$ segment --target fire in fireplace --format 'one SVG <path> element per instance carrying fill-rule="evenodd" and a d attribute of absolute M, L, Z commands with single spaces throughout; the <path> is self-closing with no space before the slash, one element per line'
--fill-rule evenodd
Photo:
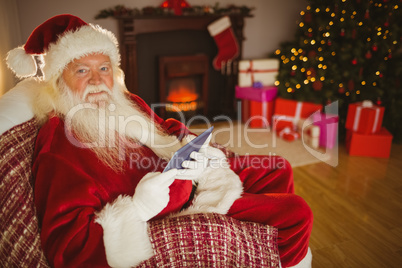
<path fill-rule="evenodd" d="M 166 107 L 166 111 L 171 112 L 186 112 L 195 111 L 203 105 L 199 98 L 201 96 L 197 92 L 196 84 L 194 78 L 177 78 L 169 82 L 167 86 L 168 88 L 168 93 L 166 98 L 168 103 Z"/>
<path fill-rule="evenodd" d="M 208 80 L 208 57 L 203 54 L 198 55 L 182 56 L 161 56 L 159 62 L 159 72 L 160 91 L 159 89 L 160 102 L 166 104 L 159 113 L 164 117 L 175 117 L 174 113 L 182 113 L 187 117 L 191 116 L 197 113 L 201 113 L 205 115 L 207 112 L 207 104 L 208 98 L 207 94 Z"/>

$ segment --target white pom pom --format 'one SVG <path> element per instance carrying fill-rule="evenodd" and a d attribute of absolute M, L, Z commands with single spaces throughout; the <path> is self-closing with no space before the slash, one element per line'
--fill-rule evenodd
<path fill-rule="evenodd" d="M 36 62 L 33 56 L 29 54 L 26 53 L 23 47 L 18 47 L 8 52 L 8 54 L 6 60 L 8 66 L 16 75 L 16 76 L 21 78 L 28 77 L 35 75 L 37 71 L 37 67 Z"/>

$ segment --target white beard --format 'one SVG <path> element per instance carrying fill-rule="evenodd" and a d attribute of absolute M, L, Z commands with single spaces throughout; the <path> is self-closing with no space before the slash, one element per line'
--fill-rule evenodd
<path fill-rule="evenodd" d="M 115 170 L 121 170 L 123 164 L 126 159 L 128 152 L 132 152 L 141 153 L 141 147 L 144 145 L 153 150 L 155 154 L 164 159 L 170 159 L 175 151 L 177 151 L 182 145 L 180 141 L 174 136 L 169 135 L 134 103 L 128 97 L 125 93 L 125 87 L 118 83 L 114 83 L 114 87 L 111 91 L 103 84 L 99 86 L 89 86 L 81 98 L 72 92 L 65 83 L 61 77 L 58 83 L 60 93 L 55 103 L 56 113 L 63 117 L 65 121 L 66 134 L 69 140 L 77 146 L 89 148 L 93 150 L 102 161 Z M 104 90 L 104 94 L 92 96 L 87 95 L 88 92 L 96 92 Z"/>

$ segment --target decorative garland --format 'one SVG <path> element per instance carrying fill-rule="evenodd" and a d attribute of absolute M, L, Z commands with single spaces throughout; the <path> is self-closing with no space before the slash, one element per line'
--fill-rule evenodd
<path fill-rule="evenodd" d="M 161 7 L 153 7 L 149 6 L 141 9 L 135 8 L 128 8 L 123 5 L 114 6 L 116 7 L 101 10 L 95 17 L 95 19 L 102 19 L 110 17 L 133 16 L 175 16 L 173 9 Z M 187 7 L 182 9 L 182 16 L 193 16 L 216 15 L 234 15 L 251 16 L 251 11 L 255 8 L 253 7 L 230 5 L 226 7 L 220 7 L 218 3 L 213 6 L 195 6 Z"/>

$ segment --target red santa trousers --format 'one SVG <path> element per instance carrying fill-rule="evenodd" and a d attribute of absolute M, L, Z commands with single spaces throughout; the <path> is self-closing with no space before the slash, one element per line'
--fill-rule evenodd
<path fill-rule="evenodd" d="M 227 215 L 239 220 L 255 222 L 273 226 L 278 228 L 278 244 L 282 267 L 293 266 L 297 264 L 306 256 L 313 222 L 313 215 L 311 210 L 307 203 L 300 197 L 294 194 L 293 174 L 291 166 L 284 158 L 277 156 L 240 156 L 229 159 L 232 170 L 238 174 L 243 183 L 244 191 L 242 197 L 235 201 Z"/>

